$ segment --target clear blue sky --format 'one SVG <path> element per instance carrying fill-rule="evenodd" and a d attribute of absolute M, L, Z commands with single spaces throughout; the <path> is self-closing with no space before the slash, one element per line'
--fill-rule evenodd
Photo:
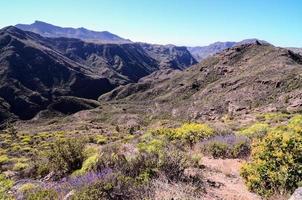
<path fill-rule="evenodd" d="M 39 20 L 62 26 L 77 27 L 83 27 L 95 30 L 106 30 L 132 40 L 163 44 L 192 45 L 192 46 L 208 44 L 217 41 L 237 41 L 248 38 L 257 38 L 266 40 L 278 46 L 289 46 L 302 47 L 302 0 L 4 0 L 0 2 L 0 26 L 2 27 L 19 23 L 31 23 L 35 20 Z"/>

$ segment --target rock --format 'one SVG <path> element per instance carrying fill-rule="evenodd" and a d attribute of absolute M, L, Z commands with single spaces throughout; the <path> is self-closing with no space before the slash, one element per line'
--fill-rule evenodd
<path fill-rule="evenodd" d="M 55 175 L 55 173 L 53 171 L 51 172 L 40 181 L 48 181 L 52 179 Z"/>
<path fill-rule="evenodd" d="M 3 174 L 4 174 L 6 178 L 11 178 L 17 175 L 17 173 L 13 171 L 8 170 L 8 171 L 3 172 Z"/>
<path fill-rule="evenodd" d="M 71 198 L 75 193 L 75 192 L 76 191 L 72 190 L 62 199 L 65 200 L 70 200 Z"/>
<path fill-rule="evenodd" d="M 289 199 L 290 200 L 302 200 L 302 187 L 299 187 L 299 189 L 298 187 Z"/>

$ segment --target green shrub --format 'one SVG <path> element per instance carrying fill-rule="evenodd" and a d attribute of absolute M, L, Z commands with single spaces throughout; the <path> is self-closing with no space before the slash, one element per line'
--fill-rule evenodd
<path fill-rule="evenodd" d="M 274 113 L 267 113 L 263 115 L 263 117 L 267 122 L 280 123 L 280 122 L 288 120 L 290 115 L 285 113 L 276 112 Z"/>
<path fill-rule="evenodd" d="M 24 199 L 29 200 L 59 200 L 59 198 L 58 194 L 55 190 L 51 189 L 39 188 L 34 187 L 31 189 L 25 190 L 24 194 L 23 192 L 24 198 Z"/>
<path fill-rule="evenodd" d="M 208 143 L 208 144 L 206 148 L 207 148 L 207 152 L 209 152 L 212 157 L 213 155 L 213 158 L 226 158 L 228 153 L 228 145 L 223 142 L 214 141 L 210 143 Z"/>
<path fill-rule="evenodd" d="M 297 115 L 293 116 L 289 121 L 288 124 L 288 128 L 292 129 L 299 132 L 302 132 L 302 115 Z"/>
<path fill-rule="evenodd" d="M 0 166 L 4 164 L 7 164 L 9 161 L 10 160 L 7 155 L 1 155 L 0 158 Z"/>
<path fill-rule="evenodd" d="M 264 136 L 265 136 L 269 129 L 269 125 L 265 123 L 255 123 L 250 126 L 243 129 L 238 132 L 238 135 L 241 135 L 246 136 L 252 139 L 253 138 L 260 138 Z"/>
<path fill-rule="evenodd" d="M 81 169 L 75 171 L 75 172 L 72 174 L 76 176 L 83 175 L 88 172 L 96 169 L 96 167 L 99 161 L 99 155 L 97 154 L 95 154 L 89 157 L 85 160 L 84 161 L 82 165 Z"/>
<path fill-rule="evenodd" d="M 144 151 L 150 153 L 160 153 L 165 145 L 165 141 L 161 139 L 158 139 L 154 138 L 149 141 L 145 141 L 138 143 L 138 145 L 137 146 L 140 151 Z"/>
<path fill-rule="evenodd" d="M 7 193 L 9 189 L 13 186 L 14 182 L 11 180 L 6 178 L 5 176 L 6 175 L 0 174 L 0 199 L 3 200 L 7 200 L 14 199 Z"/>
<path fill-rule="evenodd" d="M 230 153 L 232 158 L 241 158 L 246 157 L 250 154 L 251 148 L 250 142 L 248 141 L 243 141 L 241 142 L 237 142 L 239 143 L 234 144 L 230 151 Z"/>
<path fill-rule="evenodd" d="M 281 127 L 271 130 L 265 138 L 255 144 L 252 149 L 252 157 L 251 162 L 245 164 L 242 168 L 241 174 L 250 190 L 264 196 L 269 196 L 275 193 L 280 193 L 282 194 L 294 191 L 302 180 L 302 132 L 292 128 L 293 124 L 296 124 L 294 127 L 297 127 L 296 121 L 296 117 L 290 121 L 289 127 Z"/>
<path fill-rule="evenodd" d="M 250 139 L 244 136 L 228 135 L 219 135 L 221 136 L 216 136 L 209 139 L 199 144 L 200 148 L 203 153 L 211 156 L 214 158 L 242 158 L 247 157 L 250 153 L 251 146 L 250 143 Z"/>
<path fill-rule="evenodd" d="M 85 144 L 83 140 L 81 138 L 77 139 L 73 138 L 68 138 L 70 139 L 59 139 L 54 142 L 50 147 L 50 149 L 47 154 L 47 157 L 49 164 L 50 169 L 60 176 L 66 174 L 68 174 L 72 172 L 81 168 L 84 160 L 84 150 Z"/>
<path fill-rule="evenodd" d="M 190 123 L 186 123 L 181 126 L 181 127 L 173 129 L 166 128 L 157 130 L 154 133 L 167 136 L 170 140 L 179 140 L 192 145 L 193 144 L 201 140 L 209 137 L 213 135 L 214 135 L 214 130 L 206 124 Z"/>
<path fill-rule="evenodd" d="M 80 189 L 80 190 L 76 192 L 76 194 L 72 196 L 72 200 L 89 200 L 110 199 L 138 199 L 142 198 L 142 196 L 138 194 L 142 187 L 136 184 L 134 179 L 126 176 L 124 176 L 118 173 L 109 176 L 99 181 L 98 182 Z"/>
<path fill-rule="evenodd" d="M 24 184 L 17 190 L 23 193 L 29 192 L 37 188 L 38 186 L 32 183 L 26 183 Z"/>
<path fill-rule="evenodd" d="M 18 162 L 14 164 L 13 170 L 16 171 L 21 171 L 29 167 L 30 166 L 26 163 Z"/>

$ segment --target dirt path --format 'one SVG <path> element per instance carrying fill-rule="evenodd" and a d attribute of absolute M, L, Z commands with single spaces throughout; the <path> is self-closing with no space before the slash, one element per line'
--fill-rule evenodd
<path fill-rule="evenodd" d="M 204 171 L 204 176 L 208 183 L 206 199 L 229 200 L 262 200 L 259 196 L 248 191 L 242 179 L 239 174 L 242 161 L 238 159 L 212 159 L 207 157 L 203 157 L 202 164 L 206 167 Z"/>

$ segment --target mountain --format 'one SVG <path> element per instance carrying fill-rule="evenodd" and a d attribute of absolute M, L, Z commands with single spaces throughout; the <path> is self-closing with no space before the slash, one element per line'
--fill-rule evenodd
<path fill-rule="evenodd" d="M 108 44 L 88 43 L 77 39 L 63 38 L 54 38 L 47 43 L 48 46 L 55 49 L 70 59 L 85 65 L 90 66 L 90 70 L 97 74 L 101 74 L 117 84 L 124 84 L 137 81 L 141 78 L 150 74 L 155 71 L 165 68 L 180 69 L 184 69 L 198 62 L 196 61 L 185 47 L 175 47 L 177 46 L 170 47 L 162 45 L 155 45 L 138 43 L 118 44 Z"/>
<path fill-rule="evenodd" d="M 160 51 L 156 51 L 151 55 L 150 50 L 146 50 L 145 46 L 139 43 L 111 44 L 105 44 L 86 42 L 79 39 L 69 38 L 49 38 L 43 37 L 35 33 L 21 30 L 15 27 L 10 26 L 0 30 L 0 123 L 8 118 L 31 119 L 39 112 L 46 109 L 55 110 L 64 113 L 69 113 L 99 104 L 86 99 L 96 99 L 102 94 L 108 92 L 118 86 L 130 83 L 135 83 L 141 78 L 154 72 L 165 68 L 176 69 L 183 69 L 196 62 L 186 48 L 182 47 L 172 47 L 156 46 L 152 49 L 160 49 Z M 65 106 L 66 110 L 62 110 L 63 105 L 68 104 L 73 105 L 69 107 Z M 165 52 L 163 56 L 159 55 Z"/>
<path fill-rule="evenodd" d="M 109 91 L 114 88 L 113 84 L 106 78 L 91 73 L 86 67 L 63 56 L 56 51 L 46 46 L 41 42 L 45 39 L 40 36 L 30 32 L 24 32 L 14 27 L 8 27 L 0 30 L 0 64 L 1 68 L 0 75 L 0 92 L 2 112 L 4 108 L 9 114 L 17 116 L 21 119 L 30 119 L 38 112 L 44 109 L 59 96 L 71 96 L 94 99 L 101 94 Z"/>
<path fill-rule="evenodd" d="M 120 37 L 107 31 L 103 31 L 99 32 L 90 30 L 83 28 L 69 28 L 71 27 L 65 28 L 61 27 L 50 24 L 40 21 L 35 21 L 34 23 L 30 24 L 20 24 L 14 25 L 18 28 L 25 31 L 30 31 L 38 34 L 45 37 L 50 37 L 55 38 L 62 37 L 71 38 L 75 38 L 87 41 L 92 41 L 104 43 L 131 43 L 131 41 Z"/>
<path fill-rule="evenodd" d="M 233 46 L 238 46 L 244 44 L 250 44 L 258 42 L 256 41 L 263 43 L 267 43 L 267 42 L 263 40 L 253 39 L 248 39 L 238 42 L 216 42 L 207 46 L 188 47 L 188 49 L 195 59 L 199 61 L 199 62 L 204 59 L 210 56 L 220 52 L 228 48 L 235 47 Z"/>
<path fill-rule="evenodd" d="M 140 43 L 141 47 L 146 51 L 148 55 L 157 61 L 161 69 L 165 69 L 169 68 L 182 70 L 187 68 L 187 67 L 197 63 L 197 62 L 193 57 L 186 47 L 180 47 L 173 45 L 159 45 L 143 43 Z"/>
<path fill-rule="evenodd" d="M 263 44 L 259 43 L 245 44 L 227 49 L 204 60 L 200 63 L 189 68 L 184 71 L 175 71 L 167 70 L 164 72 L 156 72 L 142 79 L 137 83 L 119 87 L 110 92 L 103 95 L 98 100 L 102 102 L 136 102 L 135 105 L 144 104 L 149 109 L 151 113 L 178 118 L 193 119 L 213 119 L 226 115 L 240 115 L 249 113 L 257 110 L 261 112 L 268 111 L 286 110 L 290 112 L 294 110 L 301 110 L 302 106 L 302 57 L 287 49 L 275 47 L 269 44 Z"/>
<path fill-rule="evenodd" d="M 286 48 L 298 54 L 302 55 L 302 48 Z"/>

